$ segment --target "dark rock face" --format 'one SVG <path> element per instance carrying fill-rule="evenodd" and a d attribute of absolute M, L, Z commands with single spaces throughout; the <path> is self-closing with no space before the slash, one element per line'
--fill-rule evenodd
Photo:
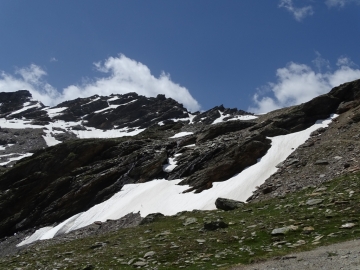
<path fill-rule="evenodd" d="M 181 162 L 182 165 L 178 166 L 174 171 L 173 179 L 189 176 L 184 180 L 179 184 L 189 184 L 194 187 L 187 191 L 197 190 L 195 192 L 200 192 L 205 189 L 211 188 L 213 182 L 223 181 L 228 179 L 236 174 L 240 173 L 243 169 L 256 163 L 258 158 L 262 157 L 270 147 L 270 141 L 264 136 L 260 135 L 255 138 L 246 140 L 247 139 L 239 140 L 238 142 L 227 145 L 214 146 L 206 151 L 198 153 L 198 156 L 193 154 L 187 161 Z"/>
<path fill-rule="evenodd" d="M 66 121 L 75 121 L 84 120 L 83 125 L 100 129 L 121 128 L 127 127 L 131 128 L 133 127 L 146 128 L 155 123 L 174 118 L 189 118 L 187 110 L 180 104 L 174 100 L 159 94 L 156 98 L 149 98 L 133 93 L 122 95 L 113 95 L 109 97 L 105 97 L 95 96 L 87 98 L 81 98 L 71 101 L 64 102 L 56 106 L 57 108 L 66 107 L 68 108 L 60 115 L 54 118 Z"/>
<path fill-rule="evenodd" d="M 23 105 L 23 103 L 30 101 L 31 97 L 32 97 L 30 93 L 26 90 L 18 90 L 20 91 L 12 92 L 1 92 L 0 95 L 0 101 L 1 105 L 0 110 L 1 115 L 5 115 L 14 111 L 21 109 Z"/>
<path fill-rule="evenodd" d="M 227 211 L 232 210 L 236 210 L 234 209 L 240 208 L 244 206 L 244 203 L 239 201 L 223 198 L 218 198 L 215 202 L 216 208 L 219 209 Z"/>
<path fill-rule="evenodd" d="M 228 133 L 238 131 L 255 125 L 257 124 L 253 122 L 243 121 L 230 121 L 228 122 L 220 123 L 213 125 L 210 126 L 204 129 L 197 137 L 197 142 L 205 142 L 205 141 L 213 139 L 221 135 L 227 134 Z"/>

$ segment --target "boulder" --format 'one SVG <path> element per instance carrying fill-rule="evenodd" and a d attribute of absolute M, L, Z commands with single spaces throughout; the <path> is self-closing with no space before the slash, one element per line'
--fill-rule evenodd
<path fill-rule="evenodd" d="M 237 209 L 243 207 L 245 203 L 240 201 L 233 200 L 224 198 L 217 198 L 215 202 L 216 208 L 219 209 L 227 211 Z"/>
<path fill-rule="evenodd" d="M 227 228 L 228 226 L 229 225 L 222 221 L 207 221 L 205 222 L 204 223 L 204 230 L 212 231 L 222 228 Z"/>
<path fill-rule="evenodd" d="M 148 214 L 145 218 L 144 217 L 140 223 L 140 225 L 143 225 L 155 222 L 155 221 L 164 216 L 162 213 L 150 213 L 152 214 Z"/>

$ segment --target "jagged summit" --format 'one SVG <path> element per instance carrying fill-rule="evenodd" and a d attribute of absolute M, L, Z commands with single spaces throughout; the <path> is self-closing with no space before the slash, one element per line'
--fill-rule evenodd
<path fill-rule="evenodd" d="M 22 157 L 26 157 L 30 153 L 47 146 L 52 146 L 70 139 L 83 138 L 112 138 L 135 135 L 154 125 L 162 125 L 176 122 L 198 124 L 195 126 L 202 126 L 216 121 L 221 122 L 232 118 L 251 114 L 235 109 L 226 109 L 222 106 L 203 113 L 196 112 L 192 114 L 185 109 L 182 104 L 164 95 L 150 98 L 133 93 L 104 96 L 95 95 L 87 98 L 80 98 L 63 102 L 52 108 L 44 106 L 41 102 L 34 100 L 28 90 L 20 90 L 12 93 L 0 93 L 0 126 L 4 132 L 0 133 L 0 139 L 4 148 L 0 154 L 0 165 L 11 165 Z"/>

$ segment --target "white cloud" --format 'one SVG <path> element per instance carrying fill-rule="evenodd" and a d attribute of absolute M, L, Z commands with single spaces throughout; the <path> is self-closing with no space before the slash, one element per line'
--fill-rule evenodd
<path fill-rule="evenodd" d="M 297 21 L 301 21 L 302 19 L 306 17 L 314 14 L 313 8 L 311 5 L 299 8 L 294 6 L 293 1 L 294 0 L 280 0 L 279 7 L 287 9 L 290 13 L 292 13 Z"/>
<path fill-rule="evenodd" d="M 360 0 L 326 0 L 325 2 L 328 7 L 343 7 L 347 4 L 353 3 L 360 4 Z"/>
<path fill-rule="evenodd" d="M 153 97 L 159 94 L 163 94 L 176 100 L 182 104 L 191 111 L 195 111 L 200 109 L 200 105 L 191 95 L 187 89 L 171 81 L 170 75 L 163 72 L 158 79 L 152 75 L 148 67 L 141 63 L 121 55 L 118 57 L 110 57 L 103 62 L 95 63 L 95 68 L 105 76 L 92 80 L 88 80 L 84 83 L 80 85 L 71 85 L 67 87 L 60 93 L 53 87 L 44 81 L 43 77 L 48 74 L 38 66 L 33 64 L 27 68 L 17 69 L 15 77 L 4 72 L 0 73 L 0 92 L 6 92 L 15 91 L 21 89 L 26 89 L 30 91 L 35 99 L 41 100 L 44 104 L 52 106 L 66 100 L 70 100 L 80 97 L 88 97 L 97 94 L 99 95 L 122 94 L 133 92 L 149 97 Z"/>
<path fill-rule="evenodd" d="M 47 73 L 37 65 L 32 64 L 28 67 L 19 69 L 14 73 L 18 76 L 13 76 L 4 72 L 1 72 L 0 77 L 0 92 L 11 92 L 19 90 L 29 90 L 32 94 L 34 99 L 39 100 L 45 104 L 52 104 L 54 100 L 58 99 L 60 95 L 56 90 L 56 89 L 42 79 Z"/>
<path fill-rule="evenodd" d="M 56 57 L 51 57 L 53 58 L 50 58 L 50 62 L 58 62 L 58 59 L 54 58 Z"/>
<path fill-rule="evenodd" d="M 332 72 L 316 72 L 308 65 L 291 62 L 284 68 L 279 68 L 276 73 L 277 79 L 277 83 L 269 83 L 264 87 L 270 90 L 264 93 L 263 88 L 253 96 L 253 100 L 256 106 L 248 108 L 250 112 L 261 113 L 271 111 L 277 109 L 302 103 L 308 101 L 317 96 L 329 92 L 334 87 L 346 82 L 358 79 L 360 79 L 360 70 L 347 65 L 352 62 L 348 57 L 346 62 L 343 58 L 339 58 L 338 63 L 339 64 L 336 70 Z"/>

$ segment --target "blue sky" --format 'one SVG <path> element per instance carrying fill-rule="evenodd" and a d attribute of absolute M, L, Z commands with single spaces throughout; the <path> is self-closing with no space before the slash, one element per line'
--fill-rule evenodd
<path fill-rule="evenodd" d="M 13 91 L 19 89 L 29 89 L 35 98 L 42 100 L 47 105 L 54 105 L 60 101 L 97 94 L 104 95 L 134 91 L 147 96 L 155 96 L 160 92 L 183 103 L 192 111 L 209 109 L 222 103 L 226 107 L 262 112 L 303 102 L 317 95 L 328 92 L 332 87 L 344 82 L 360 78 L 360 0 L 274 0 L 270 1 L 250 0 L 197 0 L 193 1 L 173 0 L 132 1 L 64 0 L 60 1 L 38 0 L 27 1 L 11 0 L 1 0 L 0 8 L 0 91 Z"/>

